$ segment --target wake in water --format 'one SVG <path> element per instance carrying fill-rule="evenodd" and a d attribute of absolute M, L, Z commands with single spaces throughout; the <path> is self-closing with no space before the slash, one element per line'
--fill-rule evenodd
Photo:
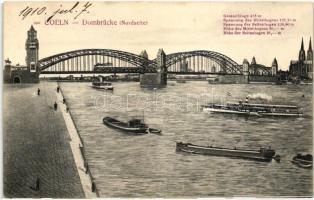
<path fill-rule="evenodd" d="M 250 94 L 247 96 L 249 99 L 260 100 L 266 100 L 267 102 L 271 102 L 272 100 L 272 96 L 269 95 L 264 93 L 252 93 L 254 94 Z"/>

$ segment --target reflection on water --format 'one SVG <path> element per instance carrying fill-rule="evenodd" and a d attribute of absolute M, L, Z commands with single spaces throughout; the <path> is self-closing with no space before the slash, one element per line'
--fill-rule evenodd
<path fill-rule="evenodd" d="M 299 152 L 312 152 L 312 86 L 298 85 L 210 85 L 206 82 L 193 81 L 181 84 L 170 82 L 167 88 L 155 90 L 141 89 L 139 83 L 113 82 L 114 92 L 108 92 L 92 89 L 89 83 L 62 83 L 62 87 L 73 114 L 80 133 L 85 143 L 86 155 L 101 197 L 196 197 L 219 196 L 312 196 L 312 170 L 299 168 L 290 162 L 293 156 Z M 246 118 L 230 115 L 210 114 L 201 112 L 201 105 L 207 102 L 222 102 L 238 100 L 257 93 L 266 94 L 271 97 L 272 103 L 279 104 L 294 104 L 304 108 L 304 118 Z M 261 146 L 272 146 L 281 157 L 281 163 L 272 162 L 266 163 L 246 160 L 176 153 L 174 141 L 181 141 L 204 145 L 208 145 L 257 149 Z M 152 134 L 134 137 L 104 126 L 101 119 L 106 116 L 116 117 L 126 121 L 134 117 L 144 118 L 146 122 L 163 131 L 161 136 Z"/>

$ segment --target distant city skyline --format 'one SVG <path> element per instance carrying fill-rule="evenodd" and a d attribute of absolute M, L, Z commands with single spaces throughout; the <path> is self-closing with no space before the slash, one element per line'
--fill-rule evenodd
<path fill-rule="evenodd" d="M 147 25 L 129 26 L 105 26 L 72 24 L 61 26 L 44 24 L 45 18 L 41 16 L 29 16 L 22 21 L 18 13 L 28 5 L 18 2 L 11 3 L 4 6 L 4 59 L 8 58 L 15 64 L 25 65 L 25 43 L 27 31 L 34 22 L 41 22 L 33 27 L 37 30 L 39 45 L 39 59 L 61 53 L 74 50 L 92 48 L 115 49 L 138 54 L 145 49 L 150 59 L 155 59 L 159 48 L 163 48 L 166 54 L 184 51 L 201 50 L 215 51 L 224 54 L 240 64 L 246 59 L 250 62 L 254 56 L 257 63 L 267 66 L 271 66 L 273 59 L 277 58 L 279 69 L 287 71 L 291 60 L 297 60 L 302 37 L 304 41 L 304 49 L 308 49 L 310 36 L 313 42 L 313 5 L 309 3 L 231 3 L 227 4 L 215 2 L 200 2 L 196 3 L 188 2 L 167 3 L 155 2 L 119 2 L 115 3 L 109 2 L 91 2 L 94 4 L 89 9 L 90 14 L 83 14 L 75 21 L 79 23 L 83 20 L 108 20 L 147 21 Z M 246 35 L 224 35 L 222 26 L 223 20 L 223 14 L 237 13 L 252 14 L 249 10 L 266 17 L 277 18 L 281 17 L 285 18 L 292 17 L 296 19 L 295 26 L 289 28 L 280 35 L 270 36 Z M 36 2 L 32 3 L 32 7 L 40 7 L 45 6 L 54 10 L 60 7 L 59 3 Z M 67 19 L 70 23 L 74 20 L 70 17 L 59 17 L 54 19 Z M 62 3 L 63 7 L 70 7 L 74 2 Z"/>

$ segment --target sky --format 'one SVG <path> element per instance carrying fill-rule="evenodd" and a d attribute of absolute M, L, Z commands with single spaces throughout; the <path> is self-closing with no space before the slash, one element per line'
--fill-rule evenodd
<path fill-rule="evenodd" d="M 37 31 L 39 42 L 39 57 L 44 58 L 56 54 L 74 50 L 89 48 L 99 48 L 120 50 L 138 54 L 145 49 L 151 60 L 155 58 L 159 48 L 163 48 L 166 54 L 184 51 L 201 50 L 215 51 L 224 54 L 240 64 L 246 59 L 251 60 L 254 55 L 257 62 L 269 67 L 276 56 L 280 69 L 285 70 L 289 68 L 290 61 L 297 59 L 302 36 L 304 40 L 305 50 L 307 50 L 310 37 L 313 35 L 313 5 L 309 3 L 277 2 L 278 3 L 265 2 L 254 3 L 236 2 L 152 2 L 94 2 L 79 16 L 75 20 L 74 18 L 84 7 L 85 3 L 80 2 L 72 11 L 65 14 L 57 14 L 50 20 L 68 20 L 69 25 L 46 25 L 45 22 L 52 13 L 60 8 L 69 10 L 76 2 L 4 2 L 4 29 L 3 56 L 10 59 L 14 63 L 25 64 L 25 42 L 28 30 L 32 24 Z M 271 18 L 275 19 L 286 18 L 296 19 L 295 25 L 284 30 L 281 35 L 223 35 L 223 18 L 224 14 L 234 14 L 248 15 L 255 14 L 260 15 L 264 18 Z M 145 21 L 148 25 L 128 26 L 123 25 L 111 26 L 82 25 L 83 20 L 91 21 L 96 20 L 108 20 Z M 37 12 L 22 19 L 23 11 L 26 7 L 34 9 L 38 8 Z M 42 7 L 46 8 L 41 12 Z"/>

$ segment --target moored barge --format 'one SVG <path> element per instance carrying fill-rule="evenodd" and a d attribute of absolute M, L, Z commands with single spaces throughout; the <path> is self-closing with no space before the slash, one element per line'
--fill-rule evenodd
<path fill-rule="evenodd" d="M 261 148 L 258 150 L 251 150 L 232 148 L 225 148 L 208 146 L 204 146 L 196 145 L 189 143 L 177 142 L 176 145 L 176 150 L 179 151 L 189 153 L 206 155 L 215 156 L 220 156 L 238 158 L 254 160 L 261 161 L 270 162 L 273 158 L 277 161 L 281 160 L 280 159 L 280 155 L 276 155 L 276 151 L 270 148 Z"/>

